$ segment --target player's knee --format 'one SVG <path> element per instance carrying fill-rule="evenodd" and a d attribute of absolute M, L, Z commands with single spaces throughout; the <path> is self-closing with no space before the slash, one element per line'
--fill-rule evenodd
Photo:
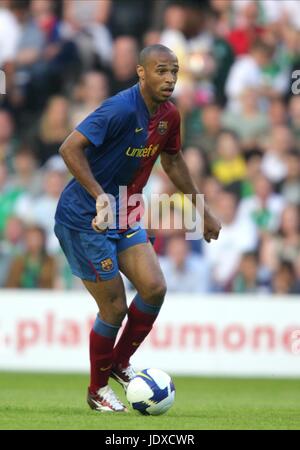
<path fill-rule="evenodd" d="M 126 315 L 128 310 L 126 302 L 123 298 L 122 300 L 117 300 L 112 302 L 111 307 L 112 305 L 112 312 L 115 318 L 115 320 L 119 322 L 120 323 L 122 322 Z"/>
<path fill-rule="evenodd" d="M 114 297 L 100 306 L 100 313 L 103 320 L 108 323 L 115 325 L 121 325 L 121 324 L 127 313 L 128 308 L 127 307 L 126 300 L 122 297 Z"/>
<path fill-rule="evenodd" d="M 167 289 L 165 281 L 162 281 L 161 283 L 157 285 L 156 290 L 155 288 L 154 293 L 155 297 L 161 299 L 161 301 L 162 303 L 164 299 L 166 294 Z"/>
<path fill-rule="evenodd" d="M 155 281 L 155 280 L 148 285 L 146 290 L 143 296 L 143 299 L 147 302 L 153 304 L 162 304 L 164 300 L 164 298 L 166 294 L 167 289 L 165 281 L 162 279 L 163 280 Z"/>

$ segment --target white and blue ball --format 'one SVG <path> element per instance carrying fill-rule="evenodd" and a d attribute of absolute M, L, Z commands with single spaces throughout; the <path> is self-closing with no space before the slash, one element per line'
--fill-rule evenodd
<path fill-rule="evenodd" d="M 132 408 L 144 415 L 160 415 L 165 413 L 172 405 L 175 399 L 175 386 L 170 376 L 162 370 L 153 368 L 149 368 L 138 372 L 128 385 L 126 394 L 128 402 L 131 404 Z"/>

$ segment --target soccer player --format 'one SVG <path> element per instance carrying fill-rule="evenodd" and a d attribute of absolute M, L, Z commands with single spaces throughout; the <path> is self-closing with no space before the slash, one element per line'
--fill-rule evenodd
<path fill-rule="evenodd" d="M 87 396 L 89 407 L 99 411 L 127 411 L 108 384 L 109 376 L 118 381 L 125 389 L 135 373 L 130 363 L 130 358 L 149 333 L 164 301 L 166 290 L 165 282 L 155 253 L 144 228 L 138 224 L 118 225 L 122 213 L 120 209 L 119 186 L 127 186 L 129 195 L 142 192 L 156 159 L 160 155 L 163 168 L 176 187 L 185 194 L 192 194 L 195 204 L 198 191 L 190 176 L 180 149 L 180 118 L 176 107 L 169 100 L 174 89 L 179 68 L 175 54 L 164 45 L 152 45 L 141 50 L 137 71 L 139 83 L 107 100 L 76 127 L 60 147 L 60 153 L 74 177 L 65 188 L 59 201 L 56 214 L 55 232 L 74 274 L 82 279 L 84 285 L 96 301 L 99 311 L 90 335 L 90 383 Z M 204 209 L 204 237 L 206 241 L 217 239 L 221 226 L 205 204 Z M 120 271 L 128 278 L 138 291 L 128 309 Z M 109 194 L 115 197 L 117 208 L 115 229 L 111 228 L 112 204 Z M 127 323 L 116 345 L 116 337 L 122 322 L 127 314 Z"/>

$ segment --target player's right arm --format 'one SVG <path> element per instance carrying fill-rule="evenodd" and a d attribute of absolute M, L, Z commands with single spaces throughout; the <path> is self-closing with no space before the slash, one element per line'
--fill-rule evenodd
<path fill-rule="evenodd" d="M 69 135 L 60 147 L 59 152 L 71 173 L 77 180 L 89 193 L 96 200 L 99 195 L 104 193 L 103 189 L 94 177 L 85 154 L 85 149 L 91 144 L 89 140 L 79 132 L 76 130 Z"/>
<path fill-rule="evenodd" d="M 95 231 L 103 231 L 109 225 L 107 221 L 107 210 L 110 204 L 107 198 L 107 206 L 103 207 L 103 201 L 106 195 L 102 188 L 93 175 L 84 151 L 91 143 L 86 137 L 76 130 L 69 135 L 60 147 L 59 152 L 71 173 L 76 179 L 88 192 L 96 201 L 96 208 L 97 214 L 92 222 L 92 226 Z"/>
<path fill-rule="evenodd" d="M 128 107 L 128 103 L 116 96 L 108 99 L 103 102 L 101 106 L 84 119 L 68 137 L 64 142 L 60 148 L 60 153 L 71 173 L 76 179 L 96 201 L 96 208 L 97 214 L 92 223 L 92 225 L 95 231 L 103 231 L 114 222 L 113 212 L 109 201 L 109 197 L 105 194 L 101 186 L 94 177 L 85 153 L 86 148 L 92 146 L 94 152 L 100 151 L 99 149 L 106 141 L 114 139 L 118 137 L 126 130 L 135 127 L 136 119 L 135 111 Z"/>

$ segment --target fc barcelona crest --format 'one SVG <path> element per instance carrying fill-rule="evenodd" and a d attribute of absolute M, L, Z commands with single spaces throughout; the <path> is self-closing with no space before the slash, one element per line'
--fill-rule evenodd
<path fill-rule="evenodd" d="M 101 261 L 100 262 L 101 267 L 103 271 L 107 271 L 107 272 L 113 269 L 113 262 L 111 258 L 107 258 Z"/>
<path fill-rule="evenodd" d="M 160 121 L 157 128 L 159 134 L 161 135 L 165 134 L 168 128 L 168 121 Z"/>

